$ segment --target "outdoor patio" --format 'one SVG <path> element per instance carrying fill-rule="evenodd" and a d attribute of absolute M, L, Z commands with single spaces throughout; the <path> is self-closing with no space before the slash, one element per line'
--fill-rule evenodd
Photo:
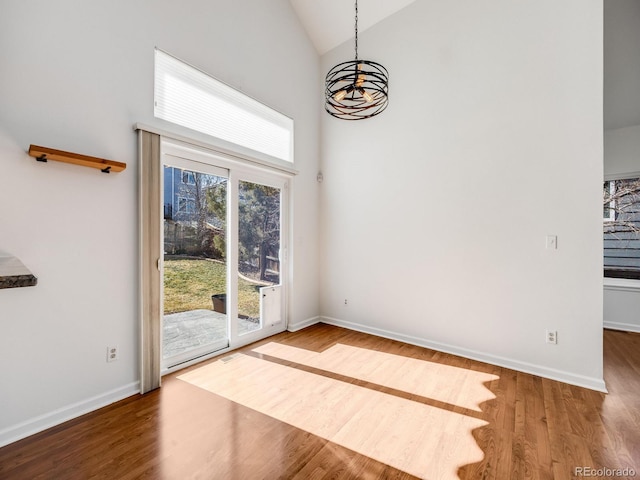
<path fill-rule="evenodd" d="M 227 315 L 207 309 L 199 309 L 164 315 L 163 324 L 163 358 L 168 358 L 210 344 L 219 342 L 228 338 Z M 259 320 L 238 318 L 238 331 L 240 335 L 259 329 Z"/>

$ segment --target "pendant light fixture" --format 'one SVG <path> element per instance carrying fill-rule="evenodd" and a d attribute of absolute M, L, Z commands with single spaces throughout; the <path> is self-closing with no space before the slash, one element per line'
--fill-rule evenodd
<path fill-rule="evenodd" d="M 334 117 L 346 120 L 357 120 L 369 118 L 382 112 L 388 106 L 388 72 L 381 64 L 371 61 L 358 59 L 358 1 L 355 0 L 355 60 L 341 63 L 333 67 L 328 73 L 326 77 L 325 98 L 326 96 L 325 110 Z"/>

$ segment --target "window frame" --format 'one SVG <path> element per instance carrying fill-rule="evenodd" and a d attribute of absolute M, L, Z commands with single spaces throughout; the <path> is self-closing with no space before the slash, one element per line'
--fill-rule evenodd
<path fill-rule="evenodd" d="M 187 196 L 177 195 L 178 207 L 177 213 L 192 214 L 196 213 L 195 200 Z M 184 209 L 180 207 L 183 201 L 184 203 Z M 190 208 L 191 205 L 191 210 Z"/>
<path fill-rule="evenodd" d="M 182 170 L 181 172 L 181 176 L 182 184 L 189 185 L 194 185 L 196 184 L 194 171 L 193 172 L 186 170 Z M 186 176 L 187 181 L 185 181 L 185 174 Z"/>

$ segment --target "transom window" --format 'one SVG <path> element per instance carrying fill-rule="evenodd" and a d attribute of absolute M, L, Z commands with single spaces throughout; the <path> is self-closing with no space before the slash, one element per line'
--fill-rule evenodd
<path fill-rule="evenodd" d="M 193 67 L 160 50 L 155 49 L 155 60 L 154 116 L 248 149 L 259 157 L 267 156 L 265 160 L 293 163 L 293 120 Z"/>

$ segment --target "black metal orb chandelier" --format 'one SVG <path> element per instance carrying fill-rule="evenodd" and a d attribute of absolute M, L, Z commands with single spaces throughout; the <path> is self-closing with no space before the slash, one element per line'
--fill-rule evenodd
<path fill-rule="evenodd" d="M 372 117 L 384 111 L 388 105 L 388 72 L 381 64 L 371 61 L 358 59 L 358 0 L 355 0 L 355 60 L 343 62 L 333 67 L 326 76 L 325 97 L 326 97 L 325 110 L 334 117 L 346 120 L 359 120 Z"/>

